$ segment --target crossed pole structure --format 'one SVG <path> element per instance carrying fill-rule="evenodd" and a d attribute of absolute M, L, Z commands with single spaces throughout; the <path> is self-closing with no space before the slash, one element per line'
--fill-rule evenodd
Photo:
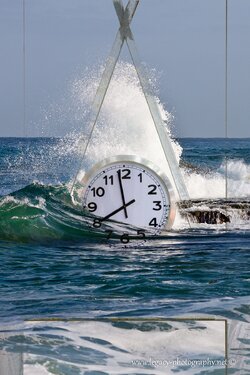
<path fill-rule="evenodd" d="M 137 51 L 133 34 L 130 27 L 131 23 L 140 0 L 129 0 L 126 7 L 123 6 L 122 0 L 112 0 L 119 20 L 120 26 L 107 61 L 100 83 L 93 101 L 90 122 L 90 128 L 91 130 L 84 148 L 83 157 L 84 158 L 90 142 L 99 114 L 105 97 L 124 42 L 126 42 L 132 61 L 134 65 L 151 115 L 168 165 L 180 200 L 186 200 L 190 198 L 182 175 L 164 122 L 161 116 L 158 104 L 154 95 L 151 91 L 145 70 L 142 64 Z M 72 191 L 76 181 L 80 168 L 73 182 Z"/>

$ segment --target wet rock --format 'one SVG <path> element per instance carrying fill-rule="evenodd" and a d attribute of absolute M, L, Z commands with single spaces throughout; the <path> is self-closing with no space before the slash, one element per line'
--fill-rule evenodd
<path fill-rule="evenodd" d="M 231 199 L 197 199 L 182 201 L 178 203 L 180 214 L 185 217 L 186 216 L 192 221 L 197 223 L 216 224 L 231 223 L 233 217 L 237 217 L 246 220 L 250 220 L 250 199 L 241 199 L 233 198 Z"/>
<path fill-rule="evenodd" d="M 230 217 L 219 211 L 200 211 L 196 210 L 196 211 L 187 212 L 188 216 L 193 218 L 195 222 L 200 223 L 212 224 L 216 224 L 229 223 L 230 221 Z"/>

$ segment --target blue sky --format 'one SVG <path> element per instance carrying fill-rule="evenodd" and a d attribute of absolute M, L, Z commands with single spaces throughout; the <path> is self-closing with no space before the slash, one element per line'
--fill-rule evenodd
<path fill-rule="evenodd" d="M 156 69 L 158 77 L 159 96 L 166 108 L 174 114 L 175 135 L 190 137 L 223 137 L 225 133 L 224 117 L 225 49 L 225 0 L 141 0 L 131 27 L 142 59 L 148 67 Z M 105 61 L 111 47 L 118 25 L 117 17 L 113 8 L 112 0 L 26 0 L 27 116 L 28 136 L 39 135 L 39 123 L 43 121 L 43 108 L 60 100 L 66 91 L 68 82 L 87 67 L 96 66 Z M 250 0 L 228 0 L 228 70 L 229 74 L 228 87 L 228 137 L 250 137 L 249 115 L 250 109 Z M 1 58 L 0 81 L 0 136 L 20 136 L 24 134 L 22 122 L 22 0 L 0 0 L 0 40 Z"/>

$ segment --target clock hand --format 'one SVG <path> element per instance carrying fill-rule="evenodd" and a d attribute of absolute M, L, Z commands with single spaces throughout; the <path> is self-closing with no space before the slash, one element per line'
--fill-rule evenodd
<path fill-rule="evenodd" d="M 135 202 L 135 199 L 132 200 L 127 203 L 123 205 L 117 209 L 111 212 L 111 213 L 100 219 L 100 222 L 104 221 L 108 219 L 117 213 L 121 211 Z"/>
<path fill-rule="evenodd" d="M 125 218 L 128 218 L 127 210 L 125 204 L 125 200 L 123 187 L 122 182 L 121 174 L 121 170 L 120 169 L 117 171 L 118 177 L 120 190 L 122 198 L 122 202 L 124 207 L 124 210 Z"/>

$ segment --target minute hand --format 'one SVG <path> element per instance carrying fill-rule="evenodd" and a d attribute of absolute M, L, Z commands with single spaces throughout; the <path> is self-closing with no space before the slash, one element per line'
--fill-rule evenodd
<path fill-rule="evenodd" d="M 127 203 L 123 205 L 117 209 L 111 212 L 111 213 L 100 219 L 101 222 L 106 220 L 108 219 L 117 213 L 121 211 L 135 202 L 135 199 L 132 200 Z"/>
<path fill-rule="evenodd" d="M 122 202 L 124 206 L 124 210 L 125 218 L 128 218 L 127 210 L 125 204 L 125 200 L 123 187 L 122 182 L 121 174 L 121 170 L 120 169 L 117 171 L 118 175 L 119 184 L 122 200 Z"/>

